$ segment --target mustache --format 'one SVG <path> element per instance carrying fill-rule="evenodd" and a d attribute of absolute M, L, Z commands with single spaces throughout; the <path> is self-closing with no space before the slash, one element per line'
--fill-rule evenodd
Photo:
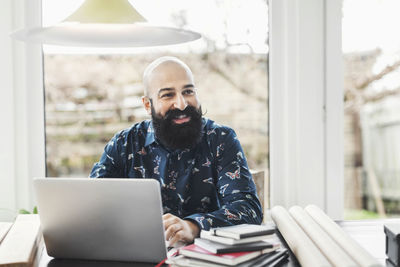
<path fill-rule="evenodd" d="M 174 109 L 170 110 L 166 112 L 163 119 L 166 120 L 170 121 L 179 117 L 180 116 L 184 115 L 188 117 L 197 118 L 201 118 L 202 114 L 201 109 L 198 109 L 192 106 L 188 105 L 184 110 Z"/>

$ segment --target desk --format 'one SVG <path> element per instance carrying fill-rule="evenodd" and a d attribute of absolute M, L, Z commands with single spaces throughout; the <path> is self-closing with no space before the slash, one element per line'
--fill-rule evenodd
<path fill-rule="evenodd" d="M 386 266 L 385 243 L 385 235 L 383 229 L 383 225 L 386 223 L 400 223 L 400 219 L 387 219 L 383 220 L 375 220 L 353 221 L 341 221 L 337 223 L 354 239 L 384 266 Z M 42 257 L 39 264 L 39 267 L 94 267 L 147 267 L 154 266 L 154 264 L 138 263 L 115 262 L 97 261 L 75 260 L 65 260 L 53 259 L 47 255 L 46 251 L 43 251 Z M 281 266 L 291 267 L 299 266 L 296 260 L 295 260 L 291 254 L 290 261 Z M 286 245 L 283 241 L 284 247 Z"/>

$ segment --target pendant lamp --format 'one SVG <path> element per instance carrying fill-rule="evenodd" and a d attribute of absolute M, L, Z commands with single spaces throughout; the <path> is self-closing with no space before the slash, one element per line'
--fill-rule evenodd
<path fill-rule="evenodd" d="M 72 14 L 63 21 L 51 27 L 36 27 L 19 30 L 11 34 L 12 37 L 20 41 L 64 46 L 95 47 L 138 47 L 168 45 L 182 43 L 199 39 L 201 35 L 195 32 L 176 28 L 157 26 L 149 24 L 142 15 L 138 13 L 128 0 L 85 0 L 81 6 Z"/>

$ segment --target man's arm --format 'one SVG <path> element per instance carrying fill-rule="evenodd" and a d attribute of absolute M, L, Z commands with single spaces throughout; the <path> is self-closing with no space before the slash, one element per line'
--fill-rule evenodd
<path fill-rule="evenodd" d="M 120 131 L 108 142 L 104 149 L 104 151 L 99 161 L 100 162 L 95 163 L 89 176 L 89 177 L 94 178 L 116 178 L 123 177 L 123 172 L 122 163 L 123 157 L 120 155 L 124 153 L 122 151 L 124 136 Z"/>
<path fill-rule="evenodd" d="M 249 171 L 245 157 L 241 146 L 233 130 L 229 129 L 223 139 L 219 143 L 216 153 L 216 161 L 218 176 L 218 180 L 217 185 L 218 195 L 221 205 L 221 209 L 208 213 L 201 213 L 193 214 L 184 218 L 196 222 L 200 229 L 208 230 L 212 227 L 219 227 L 246 223 L 253 224 L 261 224 L 263 216 L 260 203 L 256 194 L 255 184 Z"/>

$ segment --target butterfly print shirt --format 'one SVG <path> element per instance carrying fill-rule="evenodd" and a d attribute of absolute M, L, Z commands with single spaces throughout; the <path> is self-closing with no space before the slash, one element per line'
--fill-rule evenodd
<path fill-rule="evenodd" d="M 209 230 L 210 227 L 218 227 L 245 223 L 258 224 L 262 222 L 262 212 L 252 177 L 249 171 L 244 153 L 235 133 L 231 128 L 219 125 L 211 120 L 203 118 L 203 133 L 201 141 L 192 149 L 176 150 L 169 150 L 159 143 L 155 137 L 151 121 L 147 120 L 136 124 L 130 128 L 119 132 L 112 138 L 106 146 L 99 162 L 95 164 L 89 176 L 95 178 L 152 178 L 159 181 L 161 190 L 164 213 L 170 213 L 184 219 L 193 221 L 202 229 Z"/>

